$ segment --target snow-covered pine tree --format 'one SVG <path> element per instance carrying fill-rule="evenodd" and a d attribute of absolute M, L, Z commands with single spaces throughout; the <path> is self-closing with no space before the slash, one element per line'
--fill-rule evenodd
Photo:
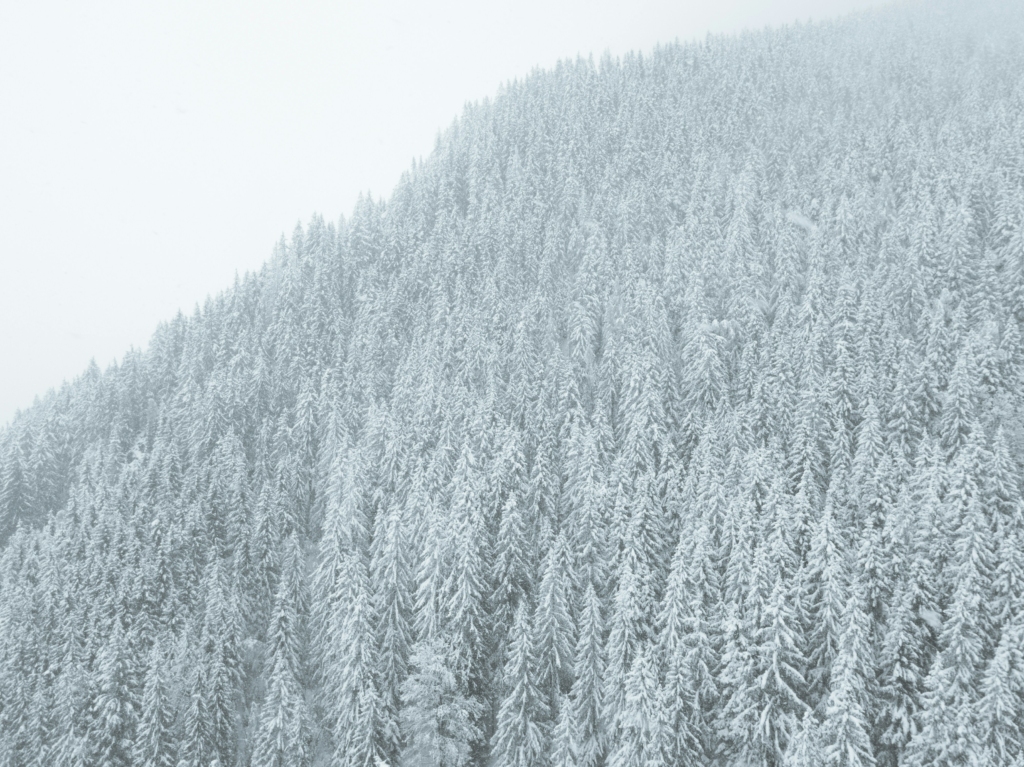
<path fill-rule="evenodd" d="M 536 680 L 536 661 L 528 605 L 522 604 L 517 612 L 503 676 L 503 696 L 498 715 L 492 746 L 496 764 L 502 767 L 533 767 L 540 764 L 544 754 L 547 734 L 540 724 L 547 715 L 545 702 Z"/>
<path fill-rule="evenodd" d="M 139 720 L 132 758 L 132 764 L 142 767 L 173 767 L 177 764 L 176 743 L 174 736 L 175 712 L 170 683 L 167 652 L 159 639 L 153 645 L 148 656 Z"/>
<path fill-rule="evenodd" d="M 308 600 L 305 587 L 305 573 L 298 542 L 298 531 L 294 530 L 286 541 L 281 576 L 268 635 L 268 661 L 270 666 L 266 697 L 260 711 L 251 762 L 256 767 L 302 767 L 310 762 L 310 724 L 304 689 L 305 674 L 306 628 L 305 616 Z"/>

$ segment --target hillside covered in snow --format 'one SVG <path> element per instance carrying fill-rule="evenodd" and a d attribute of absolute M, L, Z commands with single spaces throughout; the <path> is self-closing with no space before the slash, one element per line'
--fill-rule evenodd
<path fill-rule="evenodd" d="M 264 767 L 690 767 L 1022 765 L 1024 749 L 1024 11 L 1018 3 L 909 3 L 836 21 L 673 45 L 619 59 L 565 61 L 469 106 L 386 200 L 365 199 L 340 223 L 315 218 L 279 243 L 265 268 L 158 330 L 149 347 L 104 372 L 94 368 L 17 416 L 0 435 L 0 766 Z"/>

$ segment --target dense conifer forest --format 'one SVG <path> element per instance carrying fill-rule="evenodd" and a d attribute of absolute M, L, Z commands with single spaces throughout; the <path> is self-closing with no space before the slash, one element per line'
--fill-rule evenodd
<path fill-rule="evenodd" d="M 1024 10 L 1009 3 L 909 3 L 842 19 L 672 45 L 618 59 L 568 61 L 502 87 L 493 99 L 470 105 L 386 200 L 366 198 L 340 223 L 315 218 L 280 242 L 264 269 L 160 328 L 149 346 L 103 372 L 94 366 L 0 430 L 0 766 L 277 767 L 647 767 L 1024 765 Z"/>

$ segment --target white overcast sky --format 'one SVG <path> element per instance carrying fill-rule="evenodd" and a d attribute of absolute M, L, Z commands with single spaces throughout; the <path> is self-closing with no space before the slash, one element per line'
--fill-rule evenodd
<path fill-rule="evenodd" d="M 0 425 L 47 390 L 80 373 L 93 357 L 104 368 L 131 347 L 144 347 L 158 323 L 230 285 L 235 273 L 259 268 L 279 236 L 317 211 L 332 220 L 350 212 L 361 190 L 385 197 L 414 157 L 423 157 L 466 102 L 494 94 L 500 83 L 577 54 L 647 50 L 659 42 L 834 15 L 881 4 L 876 0 L 588 0 L 307 1 L 148 0 L 68 2 L 0 0 Z"/>

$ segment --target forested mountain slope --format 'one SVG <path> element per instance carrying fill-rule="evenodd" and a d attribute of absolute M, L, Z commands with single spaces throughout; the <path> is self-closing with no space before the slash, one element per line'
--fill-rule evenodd
<path fill-rule="evenodd" d="M 221 765 L 648 767 L 663 765 L 1021 765 L 1024 731 L 1024 19 L 1017 3 L 904 5 L 838 21 L 675 45 L 617 60 L 567 62 L 504 87 L 493 100 L 471 105 L 386 201 L 365 200 L 337 226 L 316 218 L 280 244 L 264 270 L 160 329 L 149 346 L 106 372 L 93 369 L 13 420 L 0 437 L 0 765 Z"/>

